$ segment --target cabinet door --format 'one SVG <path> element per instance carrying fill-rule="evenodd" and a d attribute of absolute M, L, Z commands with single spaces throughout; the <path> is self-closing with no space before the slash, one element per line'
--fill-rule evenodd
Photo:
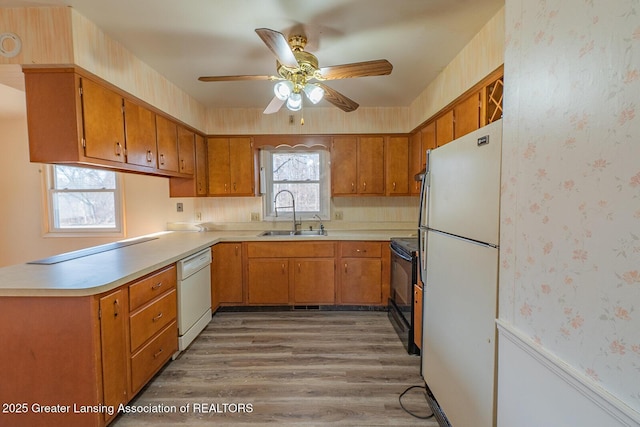
<path fill-rule="evenodd" d="M 220 304 L 241 304 L 244 302 L 242 272 L 243 267 L 242 260 L 242 248 L 240 243 L 219 243 L 213 246 L 213 258 L 211 267 L 212 287 L 212 306 L 215 310 Z"/>
<path fill-rule="evenodd" d="M 454 138 L 458 138 L 478 129 L 480 125 L 480 92 L 474 94 L 454 107 L 454 116 L 455 120 L 454 131 Z"/>
<path fill-rule="evenodd" d="M 333 139 L 331 153 L 332 195 L 355 195 L 357 192 L 357 137 L 335 137 Z"/>
<path fill-rule="evenodd" d="M 101 347 L 102 362 L 104 405 L 117 407 L 121 403 L 128 402 L 127 394 L 128 386 L 127 364 L 128 352 L 126 344 L 127 339 L 126 322 L 127 317 L 126 290 L 120 289 L 99 299 L 100 317 Z"/>
<path fill-rule="evenodd" d="M 422 159 L 422 143 L 421 132 L 418 131 L 410 136 L 409 160 L 410 166 L 409 176 L 410 184 L 410 195 L 419 195 L 420 189 L 420 181 L 415 181 L 414 176 L 423 170 Z"/>
<path fill-rule="evenodd" d="M 248 262 L 248 300 L 249 304 L 282 304 L 284 305 L 289 303 L 289 261 L 285 258 L 273 258 L 269 259 L 250 259 Z"/>
<path fill-rule="evenodd" d="M 436 120 L 436 143 L 437 147 L 441 146 L 447 143 L 452 141 L 454 138 L 453 127 L 454 119 L 453 110 L 450 110 L 444 115 L 440 117 Z"/>
<path fill-rule="evenodd" d="M 193 174 L 195 170 L 195 133 L 178 125 L 177 129 L 178 147 L 179 169 L 179 173 Z"/>
<path fill-rule="evenodd" d="M 385 178 L 386 188 L 386 195 L 409 195 L 409 178 L 410 174 L 409 165 L 409 138 L 402 136 L 393 136 L 387 138 L 385 147 L 386 163 L 385 162 L 386 170 Z M 413 173 L 410 178 L 413 180 Z"/>
<path fill-rule="evenodd" d="M 358 142 L 358 193 L 372 195 L 384 195 L 384 137 L 361 137 Z"/>
<path fill-rule="evenodd" d="M 229 142 L 228 138 L 208 138 L 208 174 L 209 186 L 208 190 L 210 195 L 229 195 L 230 165 Z"/>
<path fill-rule="evenodd" d="M 132 164 L 156 168 L 157 166 L 156 160 L 157 154 L 155 114 L 151 111 L 126 99 L 124 101 L 127 159 L 127 163 Z"/>
<path fill-rule="evenodd" d="M 231 194 L 240 196 L 241 195 L 249 196 L 254 195 L 254 165 L 253 148 L 251 138 L 245 137 L 229 138 L 229 181 Z"/>
<path fill-rule="evenodd" d="M 378 304 L 382 303 L 382 263 L 380 258 L 343 258 L 339 266 L 341 278 L 341 302 L 344 304 Z"/>
<path fill-rule="evenodd" d="M 203 136 L 196 134 L 195 138 L 196 178 L 196 196 L 207 196 L 207 144 L 205 139 Z"/>
<path fill-rule="evenodd" d="M 158 168 L 164 170 L 178 172 L 178 156 L 177 133 L 177 125 L 173 122 L 158 114 L 156 117 L 157 143 L 158 155 Z"/>
<path fill-rule="evenodd" d="M 294 271 L 294 304 L 333 304 L 335 300 L 335 263 L 334 259 L 294 259 L 291 260 Z"/>
<path fill-rule="evenodd" d="M 414 285 L 414 311 L 413 315 L 414 329 L 414 344 L 421 350 L 422 338 L 422 323 L 423 301 L 423 288 L 417 285 Z"/>
<path fill-rule="evenodd" d="M 87 79 L 82 79 L 82 97 L 85 151 L 85 156 L 117 162 L 125 162 L 125 147 L 123 105 L 123 97 Z"/>

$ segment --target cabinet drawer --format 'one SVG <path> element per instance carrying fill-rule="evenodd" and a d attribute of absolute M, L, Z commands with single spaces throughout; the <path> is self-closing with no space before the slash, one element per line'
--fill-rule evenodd
<path fill-rule="evenodd" d="M 133 393 L 136 393 L 178 349 L 177 323 L 173 321 L 155 338 L 148 343 L 132 356 L 131 361 L 131 381 Z"/>
<path fill-rule="evenodd" d="M 373 258 L 377 258 L 381 257 L 381 242 L 367 242 L 365 241 L 357 242 L 341 242 L 340 247 L 340 251 L 341 257 L 356 257 Z"/>
<path fill-rule="evenodd" d="M 132 311 L 171 289 L 176 287 L 176 268 L 174 264 L 172 266 L 164 270 L 158 272 L 146 278 L 140 280 L 130 285 L 129 290 L 129 302 L 130 310 Z"/>
<path fill-rule="evenodd" d="M 167 293 L 159 299 L 142 308 L 130 316 L 131 349 L 133 351 L 154 335 L 164 327 L 176 319 L 177 304 L 176 291 L 175 289 Z"/>
<path fill-rule="evenodd" d="M 263 258 L 272 257 L 285 258 L 302 257 L 306 258 L 323 257 L 335 257 L 335 244 L 332 242 L 298 242 L 294 243 L 286 242 L 254 242 L 247 245 L 247 253 L 249 258 Z"/>

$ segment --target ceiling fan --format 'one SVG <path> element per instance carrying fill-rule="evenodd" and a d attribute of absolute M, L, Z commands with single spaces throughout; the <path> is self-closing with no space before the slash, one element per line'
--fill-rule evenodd
<path fill-rule="evenodd" d="M 255 30 L 266 45 L 274 54 L 277 59 L 277 70 L 278 76 L 258 75 L 210 76 L 198 77 L 200 81 L 209 82 L 255 80 L 277 81 L 274 87 L 275 96 L 266 108 L 264 114 L 276 113 L 285 103 L 289 110 L 296 111 L 302 109 L 302 92 L 314 104 L 318 103 L 323 98 L 345 112 L 355 111 L 359 104 L 337 91 L 324 84 L 323 81 L 359 77 L 389 75 L 394 67 L 385 59 L 368 61 L 324 67 L 319 67 L 317 58 L 312 54 L 304 50 L 308 39 L 303 35 L 293 35 L 287 40 L 283 34 L 277 31 L 265 28 L 260 28 Z"/>

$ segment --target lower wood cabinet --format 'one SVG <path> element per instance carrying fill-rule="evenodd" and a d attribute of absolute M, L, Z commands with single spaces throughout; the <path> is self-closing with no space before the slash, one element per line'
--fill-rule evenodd
<path fill-rule="evenodd" d="M 246 265 L 247 305 L 386 305 L 389 294 L 389 257 L 388 242 L 373 241 L 313 242 L 308 241 L 294 242 L 246 242 Z"/>
<path fill-rule="evenodd" d="M 423 303 L 423 287 L 416 284 L 414 286 L 414 311 L 413 315 L 414 329 L 414 343 L 418 349 L 421 349 L 422 341 L 422 325 Z"/>
<path fill-rule="evenodd" d="M 225 242 L 216 244 L 212 248 L 212 260 L 211 269 L 212 287 L 211 291 L 212 299 L 212 309 L 215 311 L 219 306 L 230 305 L 241 305 L 245 302 L 243 284 L 243 265 L 242 244 L 238 242 Z"/>
<path fill-rule="evenodd" d="M 303 305 L 335 304 L 335 242 L 248 242 L 247 247 L 247 270 L 248 304 L 253 305 Z"/>
<path fill-rule="evenodd" d="M 340 259 L 339 264 L 340 286 L 340 302 L 344 304 L 366 304 L 377 305 L 386 303 L 383 290 L 383 273 L 382 246 L 381 242 L 340 242 L 339 247 Z"/>
<path fill-rule="evenodd" d="M 248 303 L 260 305 L 274 304 L 285 305 L 289 303 L 289 260 L 286 258 L 273 258 L 263 259 L 248 259 Z"/>
<path fill-rule="evenodd" d="M 0 340 L 8 345 L 0 346 L 0 366 L 4 367 L 0 389 L 0 402 L 17 403 L 27 402 L 27 411 L 0 414 L 0 425 L 20 426 L 63 426 L 67 427 L 106 426 L 117 414 L 118 405 L 128 403 L 142 387 L 171 357 L 176 350 L 178 342 L 176 320 L 176 267 L 172 266 L 99 295 L 42 297 L 0 297 Z M 150 311 L 156 319 L 157 327 L 137 326 L 137 316 Z M 51 405 L 70 409 L 65 412 L 37 411 L 31 405 Z M 112 416 L 105 411 L 89 412 L 77 412 L 74 408 L 102 407 L 115 408 Z"/>
<path fill-rule="evenodd" d="M 129 401 L 128 366 L 127 323 L 127 292 L 125 288 L 120 288 L 99 299 L 100 327 L 103 387 L 103 397 L 104 405 L 116 407 Z"/>
<path fill-rule="evenodd" d="M 303 259 L 290 259 L 290 264 L 293 271 L 293 300 L 294 304 L 333 304 L 335 301 L 335 259 Z"/>

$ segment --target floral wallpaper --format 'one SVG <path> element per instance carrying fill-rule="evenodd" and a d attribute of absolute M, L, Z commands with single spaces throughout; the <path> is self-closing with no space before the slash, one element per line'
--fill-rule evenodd
<path fill-rule="evenodd" d="M 587 381 L 602 387 L 636 411 L 640 413 L 640 0 L 612 0 L 607 2 L 592 0 L 505 0 L 505 112 L 503 134 L 504 141 L 501 219 L 500 318 L 583 374 Z"/>

